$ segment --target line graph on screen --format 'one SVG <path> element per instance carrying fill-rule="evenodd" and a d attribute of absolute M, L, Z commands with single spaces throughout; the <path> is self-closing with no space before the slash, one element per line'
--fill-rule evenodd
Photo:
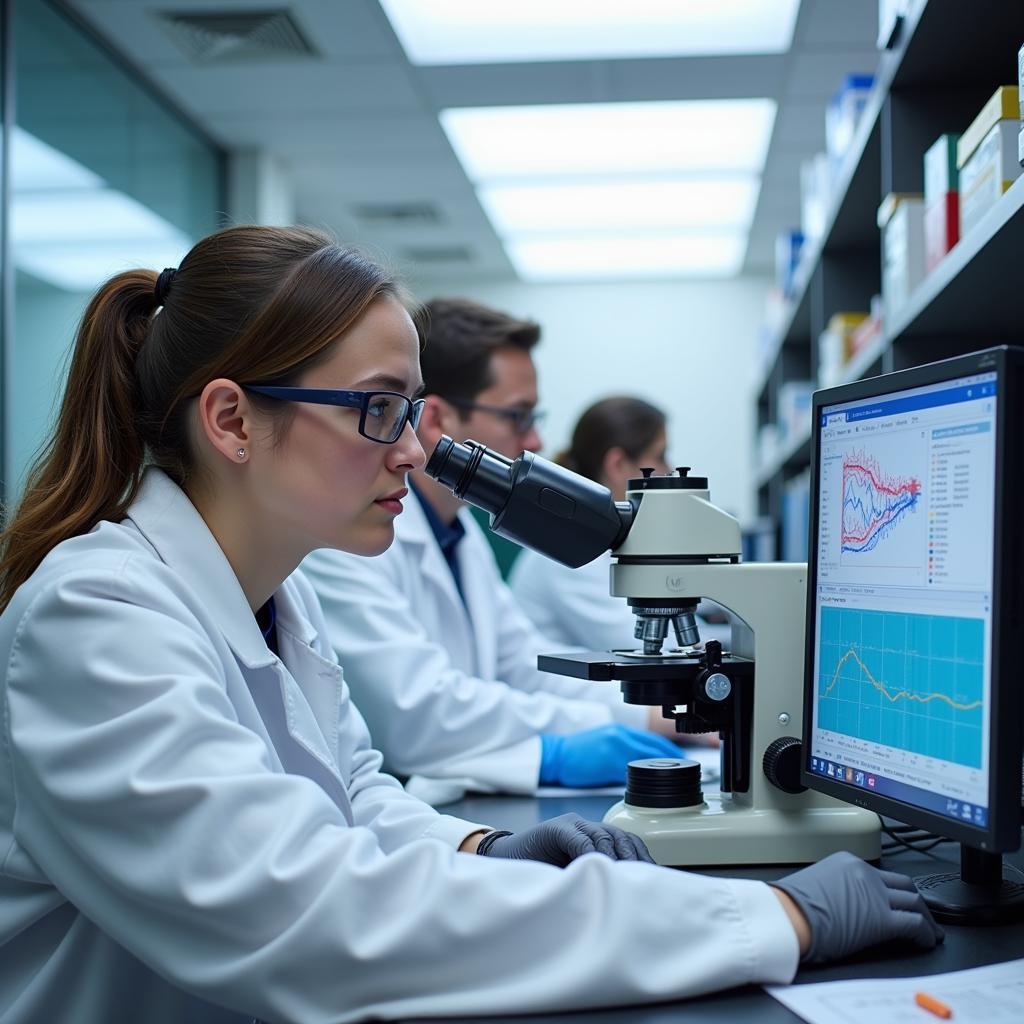
<path fill-rule="evenodd" d="M 898 525 L 917 509 L 921 498 L 921 483 L 918 477 L 910 475 L 902 476 L 887 473 L 882 470 L 877 459 L 864 451 L 850 451 L 842 459 L 842 492 L 843 496 L 841 550 L 844 555 L 857 555 L 872 552 L 898 532 Z"/>

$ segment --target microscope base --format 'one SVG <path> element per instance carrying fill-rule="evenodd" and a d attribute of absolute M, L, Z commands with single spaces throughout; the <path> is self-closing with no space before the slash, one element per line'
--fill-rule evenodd
<path fill-rule="evenodd" d="M 876 814 L 838 802 L 792 811 L 735 806 L 730 798 L 712 794 L 705 796 L 705 803 L 694 808 L 659 809 L 633 806 L 620 801 L 607 812 L 603 821 L 642 837 L 657 864 L 672 866 L 793 864 L 811 863 L 842 849 L 870 861 L 881 857 L 879 823 Z"/>

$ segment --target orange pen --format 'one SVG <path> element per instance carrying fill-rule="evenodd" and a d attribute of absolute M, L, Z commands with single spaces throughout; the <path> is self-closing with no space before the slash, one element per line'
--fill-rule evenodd
<path fill-rule="evenodd" d="M 952 1017 L 952 1009 L 944 1003 L 934 997 L 922 992 L 915 993 L 915 1003 L 919 1006 L 937 1016 L 944 1019 L 948 1019 Z"/>

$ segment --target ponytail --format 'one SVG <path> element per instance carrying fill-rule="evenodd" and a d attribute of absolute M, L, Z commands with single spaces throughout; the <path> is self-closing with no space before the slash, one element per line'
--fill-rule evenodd
<path fill-rule="evenodd" d="M 222 377 L 241 383 L 288 384 L 325 357 L 374 301 L 386 295 L 407 302 L 402 286 L 386 269 L 317 230 L 301 227 L 235 226 L 199 240 L 175 271 L 132 270 L 112 278 L 93 298 L 79 327 L 63 402 L 53 434 L 32 465 L 21 504 L 0 536 L 0 613 L 55 545 L 91 530 L 100 520 L 120 521 L 137 494 L 145 464 L 158 467 L 184 488 L 199 467 L 191 431 L 191 402 L 209 381 Z M 268 401 L 266 412 L 278 427 L 287 422 L 287 405 Z"/>
<path fill-rule="evenodd" d="M 15 591 L 33 573 L 47 553 L 61 541 L 89 531 L 100 519 L 121 520 L 139 487 L 146 448 L 138 430 L 139 413 L 134 363 L 157 305 L 154 289 L 156 274 L 147 270 L 133 270 L 114 277 L 92 299 L 79 326 L 66 389 L 54 431 L 30 468 L 25 492 L 14 516 L 0 535 L 0 613 L 5 609 Z"/>

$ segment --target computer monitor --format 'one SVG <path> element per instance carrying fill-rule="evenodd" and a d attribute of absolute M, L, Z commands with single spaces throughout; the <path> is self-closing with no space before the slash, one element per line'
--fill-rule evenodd
<path fill-rule="evenodd" d="M 1018 915 L 1024 906 L 1024 879 L 1002 864 L 1001 853 L 1019 848 L 1021 832 L 1022 717 L 1024 713 L 1024 460 L 1024 349 L 1000 347 L 817 392 L 814 397 L 811 484 L 802 781 L 809 787 L 962 843 L 961 875 L 933 876 L 918 882 L 924 895 L 944 919 L 990 919 Z"/>

